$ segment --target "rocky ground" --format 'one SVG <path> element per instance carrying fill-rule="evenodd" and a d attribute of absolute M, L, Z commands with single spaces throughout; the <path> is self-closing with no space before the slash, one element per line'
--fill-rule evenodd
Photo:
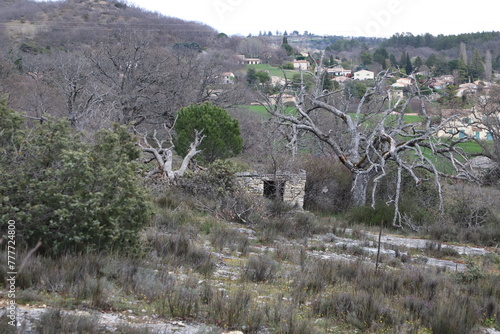
<path fill-rule="evenodd" d="M 124 325 L 138 328 L 149 329 L 148 333 L 208 334 L 215 333 L 242 333 L 237 331 L 225 332 L 218 328 L 184 321 L 166 321 L 153 315 L 146 315 L 146 310 L 142 310 L 143 314 L 137 311 L 129 310 L 120 313 L 102 312 L 90 310 L 63 311 L 72 315 L 90 317 L 99 323 L 105 333 L 111 333 L 116 332 L 117 328 Z M 308 256 L 329 259 L 336 259 L 342 261 L 355 261 L 361 259 L 369 264 L 375 265 L 378 248 L 378 234 L 370 232 L 358 233 L 357 238 L 352 237 L 354 231 L 347 229 L 340 235 L 329 234 L 325 235 L 317 235 L 301 243 L 307 243 L 306 251 Z M 429 247 L 429 240 L 412 238 L 390 235 L 381 235 L 380 242 L 380 258 L 384 258 L 385 263 L 392 258 L 406 258 L 402 265 L 415 265 L 440 267 L 444 270 L 460 271 L 466 268 L 461 256 L 456 259 L 436 258 L 425 254 L 424 250 Z M 38 334 L 35 327 L 36 321 L 40 319 L 41 315 L 49 309 L 46 305 L 18 305 L 17 311 L 18 333 Z M 226 265 L 227 260 L 232 258 L 237 259 L 238 257 L 223 251 L 213 253 L 220 259 L 215 275 L 217 277 L 232 280 L 237 280 L 240 273 L 233 267 Z M 463 245 L 454 245 L 440 244 L 440 250 L 448 248 L 462 255 L 486 255 L 493 251 L 488 249 Z M 253 238 L 254 232 L 247 228 L 239 228 L 239 232 Z M 271 247 L 264 248 L 255 248 L 251 252 L 272 252 L 277 251 Z M 5 310 L 7 300 L 4 293 L 0 297 L 1 307 Z M 496 334 L 500 332 L 491 329 L 484 329 L 484 333 Z M 291 241 L 283 241 L 290 243 L 290 246 L 294 246 Z"/>

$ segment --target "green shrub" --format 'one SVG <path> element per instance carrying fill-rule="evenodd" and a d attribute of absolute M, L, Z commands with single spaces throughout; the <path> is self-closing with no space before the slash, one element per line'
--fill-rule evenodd
<path fill-rule="evenodd" d="M 138 233 L 149 220 L 150 205 L 146 190 L 140 185 L 136 174 L 137 166 L 135 160 L 140 155 L 135 146 L 135 139 L 122 127 L 102 131 L 96 134 L 93 143 L 89 144 L 83 142 L 79 133 L 72 130 L 66 121 L 50 120 L 36 126 L 29 131 L 22 128 L 11 126 L 10 133 L 0 131 L 0 137 L 23 138 L 23 145 L 18 147 L 14 143 L 0 159 L 0 193 L 2 197 L 2 223 L 13 219 L 16 223 L 16 235 L 20 246 L 31 248 L 40 240 L 42 245 L 38 251 L 54 255 L 70 252 L 79 252 L 93 250 L 106 251 L 117 249 L 135 252 L 139 243 Z M 8 138 L 0 138 L 3 143 Z"/>
<path fill-rule="evenodd" d="M 381 223 L 384 226 L 391 226 L 393 220 L 394 214 L 394 208 L 383 203 L 377 203 L 373 209 L 371 206 L 357 207 L 351 208 L 347 216 L 349 220 L 354 223 L 359 223 L 371 226 L 380 226 Z"/>

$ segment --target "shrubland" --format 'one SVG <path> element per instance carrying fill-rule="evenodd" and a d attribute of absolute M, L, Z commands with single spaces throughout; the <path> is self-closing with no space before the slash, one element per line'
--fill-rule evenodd
<path fill-rule="evenodd" d="M 50 239 L 39 233 L 43 246 L 47 240 L 58 247 L 26 255 L 36 240 L 27 238 L 18 257 L 26 259 L 23 269 L 18 276 L 18 304 L 47 304 L 51 307 L 35 324 L 42 333 L 66 331 L 97 333 L 105 331 L 92 316 L 76 316 L 66 310 L 85 308 L 91 310 L 145 315 L 166 321 L 176 319 L 206 324 L 214 334 L 225 330 L 241 330 L 245 333 L 352 333 L 361 331 L 369 333 L 477 333 L 481 327 L 499 327 L 500 307 L 500 259 L 497 251 L 485 257 L 469 256 L 440 252 L 441 248 L 429 243 L 426 252 L 467 263 L 464 270 L 456 272 L 444 268 L 420 265 L 418 253 L 381 258 L 377 270 L 371 256 L 362 250 L 330 248 L 329 241 L 348 236 L 377 244 L 362 231 L 378 231 L 381 221 L 390 220 L 393 212 L 377 205 L 375 209 L 342 207 L 335 216 L 324 210 L 313 212 L 299 211 L 281 202 L 249 196 L 242 191 L 233 176 L 237 165 L 227 161 L 215 161 L 202 172 L 190 173 L 175 184 L 156 179 L 141 183 L 131 174 L 125 184 L 115 183 L 113 195 L 104 196 L 103 189 L 89 189 L 89 179 L 76 185 L 68 183 L 69 196 L 108 198 L 107 207 L 113 206 L 112 198 L 137 201 L 134 210 L 149 210 L 142 223 L 120 206 L 114 208 L 122 228 L 136 241 L 132 252 L 127 238 L 117 238 L 113 248 L 91 243 L 92 229 L 78 231 L 88 234 L 87 247 L 76 247 L 57 238 Z M 131 151 L 124 150 L 128 136 L 119 129 L 107 133 L 106 168 L 93 165 L 93 171 L 113 175 L 112 162 L 126 164 Z M 495 211 L 491 216 L 476 227 L 457 221 L 453 225 L 457 232 L 430 239 L 439 242 L 470 242 L 466 236 L 495 226 Z M 406 231 L 413 236 L 429 236 L 454 221 L 457 207 L 465 211 L 462 199 L 456 196 L 447 217 L 430 221 L 423 219 L 417 232 Z M 402 200 L 413 204 L 408 214 L 432 201 L 432 189 L 409 189 Z M 60 141 L 53 141 L 62 147 L 52 155 L 58 170 L 65 170 L 67 162 L 63 155 L 73 152 Z M 349 185 L 341 172 L 333 174 L 340 178 L 329 185 L 332 197 L 347 191 Z M 92 163 L 99 164 L 96 154 L 103 150 L 97 137 L 91 145 L 79 149 L 93 158 Z M 4 132 L 3 142 L 16 142 L 15 127 L 10 126 Z M 124 333 L 149 332 L 145 329 L 125 325 L 119 328 Z M 472 191 L 472 185 L 450 184 L 450 191 Z M 309 171 L 313 180 L 320 180 L 326 166 Z M 353 260 L 338 259 L 334 256 L 322 257 L 317 254 L 345 254 Z M 126 185 L 135 185 L 135 193 L 117 192 Z M 391 224 L 386 224 L 383 232 L 397 233 Z M 498 189 L 490 189 L 489 197 L 498 196 Z M 3 330 L 8 327 L 3 319 L 0 325 Z M 82 227 L 86 224 L 84 217 L 79 217 Z M 493 246 L 495 236 L 486 242 Z M 139 224 L 131 230 L 127 224 Z M 73 233 L 66 233 L 67 239 L 73 238 Z M 200 325 L 200 334 L 207 328 Z M 3 282 L 7 272 L 2 269 Z M 58 217 L 61 227 L 65 221 Z M 2 160 L 3 166 L 11 162 Z"/>
<path fill-rule="evenodd" d="M 381 165 L 387 177 L 375 187 L 367 182 L 366 194 L 377 199 L 367 205 L 351 206 L 352 173 L 339 161 L 352 153 L 332 157 L 325 145 L 308 135 L 294 133 L 268 118 L 237 107 L 229 112 L 240 123 L 228 118 L 222 107 L 246 104 L 257 95 L 243 81 L 221 90 L 217 80 L 222 71 L 242 69 L 226 59 L 235 52 L 264 49 L 263 39 L 219 36 L 209 27 L 150 15 L 134 18 L 140 11 L 118 2 L 67 1 L 62 8 L 55 3 L 35 5 L 25 1 L 11 1 L 21 7 L 3 5 L 0 16 L 9 21 L 22 14 L 28 22 L 48 18 L 54 21 L 33 40 L 8 40 L 0 57 L 0 90 L 21 114 L 0 103 L 0 216 L 3 231 L 9 219 L 16 222 L 18 269 L 16 299 L 19 305 L 49 305 L 49 310 L 33 323 L 39 333 L 100 333 L 109 331 L 96 322 L 100 313 L 126 313 L 166 322 L 176 319 L 200 324 L 200 333 L 240 330 L 246 333 L 474 333 L 485 327 L 500 329 L 499 189 L 496 171 L 487 175 L 487 186 L 460 180 L 440 179 L 441 183 L 413 181 L 431 179 L 430 172 L 421 170 L 411 175 L 389 163 Z M 234 137 L 225 141 L 222 133 L 216 142 L 206 140 L 203 154 L 181 178 L 148 177 L 149 159 L 138 149 L 138 130 L 151 142 L 158 138 L 155 131 L 162 127 L 182 134 L 169 150 L 183 155 L 191 144 L 192 124 L 206 119 L 192 112 L 191 105 L 206 106 L 211 101 Z M 241 189 L 233 173 L 255 168 L 271 174 L 286 169 L 307 171 L 305 212 L 280 201 L 251 196 Z M 391 245 L 393 253 L 374 255 L 370 250 L 378 247 L 377 233 L 428 239 L 423 249 Z M 101 35 L 78 24 L 67 31 L 56 28 L 70 16 L 110 28 Z M 358 82 L 339 93 L 359 100 L 374 87 Z M 489 251 L 484 255 L 463 255 L 447 245 L 480 246 Z M 456 262 L 457 270 L 426 264 L 429 257 Z M 122 333 L 149 333 L 150 329 L 125 324 L 115 330 Z M 166 34 L 156 28 L 146 32 L 147 22 L 179 27 Z M 338 126 L 339 122 L 320 115 L 314 118 L 321 127 Z M 394 226 L 394 193 L 399 186 L 398 197 L 399 228 Z M 373 132 L 373 146 L 384 148 L 387 137 Z M 406 128 L 410 121 L 402 115 L 386 118 Z M 220 129 L 210 116 L 204 135 Z M 5 266 L 0 266 L 0 283 L 5 288 L 8 275 Z M 374 131 L 376 116 L 358 124 Z M 9 332 L 6 315 L 0 317 L 0 332 Z M 292 149 L 286 139 L 296 135 L 301 141 Z M 92 316 L 80 316 L 70 310 L 91 310 Z M 8 250 L 5 237 L 0 247 L 4 259 Z M 336 131 L 340 147 L 345 144 L 342 131 Z M 46 15 L 30 15 L 37 8 L 44 8 Z M 387 153 L 367 154 L 365 162 Z M 292 107 L 283 108 L 285 116 L 295 115 Z M 234 145 L 227 151 L 219 146 L 226 141 Z M 391 124 L 381 122 L 377 125 L 391 132 Z M 351 118 L 354 104 L 349 104 L 346 115 Z M 278 51 L 268 59 L 282 60 Z M 321 92 L 337 87 L 322 85 Z M 313 88 L 312 75 L 309 83 L 304 89 Z M 183 121 L 179 109 L 188 113 Z M 423 126 L 411 125 L 417 133 Z M 370 94 L 366 102 L 377 102 Z M 295 77 L 295 89 L 302 83 Z"/>

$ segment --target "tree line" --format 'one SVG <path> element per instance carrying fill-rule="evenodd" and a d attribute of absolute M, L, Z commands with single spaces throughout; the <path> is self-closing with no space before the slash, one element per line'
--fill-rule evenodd
<path fill-rule="evenodd" d="M 480 43 L 494 41 L 498 42 L 500 39 L 500 32 L 491 31 L 493 32 L 487 32 L 467 33 L 455 35 L 446 35 L 440 34 L 436 36 L 429 33 L 417 35 L 414 35 L 410 33 L 396 33 L 385 41 L 382 45 L 389 47 L 402 48 L 411 46 L 416 48 L 423 47 L 428 47 L 440 51 L 459 47 L 460 43 L 473 43 L 471 42 Z"/>

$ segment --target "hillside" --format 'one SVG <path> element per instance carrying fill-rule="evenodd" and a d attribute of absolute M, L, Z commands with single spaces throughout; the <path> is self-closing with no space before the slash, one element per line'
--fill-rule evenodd
<path fill-rule="evenodd" d="M 167 45 L 176 42 L 198 42 L 202 47 L 207 46 L 210 40 L 215 37 L 216 31 L 204 24 L 184 21 L 180 19 L 163 16 L 136 8 L 119 1 L 71 0 L 60 2 L 38 2 L 20 0 L 16 1 L 3 2 L 0 17 L 0 21 L 3 27 L 2 47 L 35 41 L 42 48 L 65 48 L 70 49 L 79 48 L 83 44 L 91 44 L 107 38 L 113 38 L 119 34 L 141 31 L 148 34 L 159 43 Z"/>

